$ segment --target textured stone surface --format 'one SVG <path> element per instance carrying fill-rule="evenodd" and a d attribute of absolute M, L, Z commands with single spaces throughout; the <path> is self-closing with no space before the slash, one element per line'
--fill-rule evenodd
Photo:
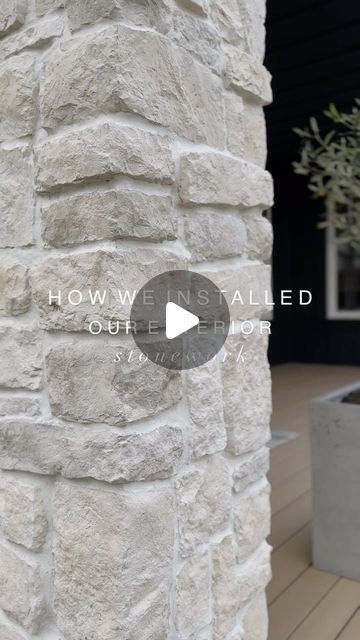
<path fill-rule="evenodd" d="M 203 64 L 213 68 L 216 73 L 220 74 L 222 67 L 222 61 L 220 44 L 215 29 L 201 17 L 178 10 L 173 13 L 171 36 L 176 43 L 188 51 Z"/>
<path fill-rule="evenodd" d="M 244 155 L 247 160 L 256 164 L 263 168 L 265 167 L 267 158 L 267 137 L 266 124 L 264 112 L 259 106 L 254 103 L 246 103 L 244 110 Z"/>
<path fill-rule="evenodd" d="M 236 466 L 233 473 L 233 489 L 235 493 L 240 493 L 250 484 L 257 481 L 268 472 L 270 466 L 269 449 L 267 448 L 263 448 L 253 454 L 241 459 Z"/>
<path fill-rule="evenodd" d="M 32 25 L 19 33 L 15 34 L 0 44 L 0 59 L 8 57 L 25 49 L 36 48 L 41 48 L 50 43 L 53 38 L 61 36 L 63 31 L 63 21 L 59 18 L 56 18 L 37 24 Z"/>
<path fill-rule="evenodd" d="M 179 0 L 180 3 L 191 10 L 199 12 L 203 14 L 206 14 L 208 10 L 208 0 Z"/>
<path fill-rule="evenodd" d="M 185 563 L 177 577 L 176 586 L 176 628 L 180 639 L 194 638 L 194 640 L 199 637 L 202 629 L 211 622 L 210 595 L 211 579 L 209 555 L 207 551 L 195 555 Z"/>
<path fill-rule="evenodd" d="M 213 2 L 211 6 L 211 16 L 218 31 L 226 42 L 237 46 L 239 50 L 250 54 L 261 62 L 263 61 L 265 50 L 265 28 L 264 24 L 265 20 L 266 4 L 263 0 L 227 0 L 224 2 Z"/>
<path fill-rule="evenodd" d="M 191 153 L 181 157 L 180 168 L 180 197 L 185 204 L 224 204 L 247 207 L 262 206 L 266 208 L 271 207 L 273 200 L 273 186 L 271 177 L 269 173 L 253 166 L 246 162 L 219 154 L 209 153 Z"/>
<path fill-rule="evenodd" d="M 201 271 L 201 273 L 213 281 L 222 292 L 229 305 L 230 315 L 231 320 L 244 320 L 266 317 L 273 309 L 273 305 L 270 304 L 272 297 L 271 268 L 269 265 L 256 264 L 246 264 L 235 268 L 219 269 L 216 271 Z M 268 299 L 265 298 L 267 292 Z"/>
<path fill-rule="evenodd" d="M 42 493 L 40 488 L 24 481 L 17 481 L 4 475 L 0 477 L 0 490 L 1 498 L 0 515 L 1 529 L 8 540 L 15 543 L 23 546 L 33 551 L 39 551 L 44 543 L 47 535 L 48 525 L 44 507 Z"/>
<path fill-rule="evenodd" d="M 271 76 L 264 66 L 251 56 L 235 47 L 227 47 L 227 63 L 225 73 L 225 85 L 258 100 L 262 104 L 266 105 L 272 103 Z"/>
<path fill-rule="evenodd" d="M 13 625 L 5 624 L 1 622 L 0 623 L 0 636 L 1 640 L 25 640 L 25 636 L 16 629 Z"/>
<path fill-rule="evenodd" d="M 178 402 L 181 394 L 180 381 L 178 373 L 163 368 L 149 361 L 139 362 L 139 351 L 135 349 L 133 358 L 128 363 L 129 349 L 107 345 L 95 340 L 92 344 L 76 343 L 64 343 L 52 348 L 47 359 L 47 372 L 50 401 L 53 414 L 62 418 L 86 423 L 103 422 L 114 425 L 120 425 L 154 415 Z M 115 361 L 117 351 L 125 356 L 120 362 Z"/>
<path fill-rule="evenodd" d="M 10 139 L 32 134 L 34 130 L 37 116 L 36 100 L 37 82 L 35 72 L 35 62 L 33 56 L 24 53 L 23 55 L 10 59 L 0 64 L 0 140 Z"/>
<path fill-rule="evenodd" d="M 32 228 L 34 203 L 33 190 L 33 171 L 29 151 L 25 148 L 18 148 L 10 150 L 0 149 L 0 214 L 1 218 L 0 239 L 0 247 L 8 247 L 25 246 L 31 244 L 33 240 Z"/>
<path fill-rule="evenodd" d="M 85 38 L 77 38 L 63 45 L 50 56 L 45 63 L 40 99 L 43 124 L 48 127 L 55 127 L 102 111 L 113 112 L 124 110 L 139 114 L 151 121 L 171 128 L 175 132 L 195 142 L 206 142 L 214 146 L 222 147 L 224 142 L 224 122 L 220 81 L 208 70 L 194 61 L 192 56 L 160 35 L 142 30 L 135 30 L 122 26 L 115 26 Z M 92 91 L 96 82 L 97 92 Z"/>
<path fill-rule="evenodd" d="M 213 598 L 213 611 L 214 619 L 213 636 L 215 640 L 223 640 L 235 625 L 237 613 L 239 609 L 239 586 L 235 571 L 236 564 L 236 560 L 232 537 L 227 535 L 213 550 L 213 586 L 212 590 Z"/>
<path fill-rule="evenodd" d="M 270 522 L 271 514 L 269 493 L 271 487 L 267 486 L 259 493 L 252 493 L 242 497 L 234 509 L 234 522 L 235 540 L 237 544 L 237 555 L 238 561 L 243 561 L 260 545 L 263 540 L 267 538 L 270 532 Z"/>
<path fill-rule="evenodd" d="M 98 0 L 90 2 L 87 0 L 67 0 L 66 4 L 67 12 L 71 29 L 75 30 L 84 25 L 91 24 L 103 19 L 121 19 L 141 27 L 151 27 L 163 33 L 168 32 L 171 24 L 171 18 L 172 0 L 166 0 L 130 0 Z"/>
<path fill-rule="evenodd" d="M 267 359 L 267 337 L 256 332 L 249 336 L 229 336 L 226 346 L 226 350 L 231 353 L 238 353 L 243 345 L 246 356 L 243 362 L 236 362 L 236 358 L 228 357 L 223 364 L 223 390 L 225 419 L 228 425 L 228 450 L 237 455 L 253 450 L 265 444 L 270 438 L 271 390 L 271 383 L 269 367 Z"/>
<path fill-rule="evenodd" d="M 244 103 L 242 97 L 233 92 L 227 91 L 224 97 L 225 113 L 227 132 L 226 143 L 227 149 L 234 154 L 239 156 L 243 156 L 245 151 L 246 125 L 244 115 Z M 251 156 L 247 158 L 251 161 Z"/>
<path fill-rule="evenodd" d="M 115 483 L 150 480 L 169 477 L 177 471 L 181 463 L 183 452 L 183 438 L 181 430 L 175 427 L 162 426 L 147 433 L 120 434 L 116 429 L 71 427 L 60 425 L 39 423 L 23 420 L 4 420 L 0 422 L 0 462 L 3 469 L 10 469 L 48 475 L 60 474 L 68 478 L 94 478 L 101 481 Z"/>
<path fill-rule="evenodd" d="M 45 246 L 59 246 L 104 239 L 116 239 L 129 237 L 157 241 L 175 239 L 176 235 L 176 223 L 171 198 L 154 195 L 149 195 L 133 190 L 122 190 L 96 191 L 67 198 L 54 202 L 42 208 L 42 236 Z"/>
<path fill-rule="evenodd" d="M 227 0 L 223 2 L 212 2 L 210 6 L 210 15 L 218 32 L 224 41 L 237 45 L 243 42 L 245 34 L 244 26 L 242 22 L 241 7 L 242 0 Z"/>
<path fill-rule="evenodd" d="M 246 640 L 267 640 L 268 636 L 268 616 L 267 603 L 265 593 L 263 593 L 252 601 L 244 617 L 243 625 L 244 631 L 244 636 Z"/>
<path fill-rule="evenodd" d="M 256 334 L 272 307 L 265 299 L 266 290 L 271 300 L 271 224 L 260 214 L 273 204 L 273 185 L 266 170 L 266 131 L 262 106 L 271 100 L 270 76 L 263 65 L 265 0 L 0 0 L 0 155 L 0 374 L 0 640 L 181 640 L 266 640 L 267 616 L 263 592 L 270 575 L 268 546 L 269 502 L 265 475 L 269 466 L 270 377 L 266 355 L 267 337 Z M 148 362 L 126 334 L 132 300 L 142 285 L 159 273 L 189 268 L 207 276 L 226 292 L 237 331 L 256 328 L 251 336 L 230 336 L 217 358 L 204 366 L 178 374 Z M 51 609 L 46 612 L 42 592 Z"/>
<path fill-rule="evenodd" d="M 13 396 L 14 397 L 2 398 L 0 400 L 0 417 L 5 417 L 9 415 L 21 415 L 31 417 L 39 416 L 41 411 L 40 407 L 40 403 L 39 399 L 35 398 L 29 398 L 25 397 Z"/>
<path fill-rule="evenodd" d="M 248 259 L 268 261 L 271 259 L 273 244 L 273 229 L 272 225 L 267 218 L 262 215 L 260 211 L 255 210 L 246 212 L 244 219 L 247 231 L 246 251 Z"/>
<path fill-rule="evenodd" d="M 197 262 L 241 255 L 244 250 L 246 239 L 246 228 L 240 216 L 216 211 L 211 212 L 203 212 L 191 213 L 186 216 L 184 223 L 184 235 L 187 247 L 190 251 L 192 261 Z"/>
<path fill-rule="evenodd" d="M 227 536 L 213 549 L 213 592 L 214 622 L 214 640 L 223 640 L 236 624 L 237 613 L 257 590 L 264 589 L 271 577 L 270 562 L 270 546 L 263 544 L 243 567 L 237 565 L 235 551 L 231 535 Z"/>
<path fill-rule="evenodd" d="M 45 613 L 44 599 L 42 594 L 39 568 L 37 564 L 28 562 L 22 559 L 10 549 L 2 545 L 0 547 L 0 604 L 1 608 L 28 631 L 34 633 L 38 631 Z"/>
<path fill-rule="evenodd" d="M 231 509 L 231 492 L 230 471 L 223 457 L 219 455 L 210 458 L 203 468 L 187 471 L 177 482 L 177 490 L 180 538 L 180 551 L 183 556 L 190 556 L 196 546 L 207 541 L 209 537 L 225 528 L 229 521 Z"/>
<path fill-rule="evenodd" d="M 39 311 L 42 325 L 49 329 L 72 331 L 88 330 L 90 322 L 94 320 L 113 321 L 129 321 L 133 293 L 139 291 L 149 279 L 169 270 L 185 268 L 185 260 L 170 252 L 158 252 L 152 249 L 131 250 L 105 251 L 101 250 L 74 255 L 64 255 L 59 257 L 49 258 L 37 263 L 31 270 L 33 297 Z M 79 295 L 71 297 L 69 303 L 68 294 L 72 291 L 81 291 L 83 298 L 80 304 L 71 304 L 72 300 L 78 301 Z M 49 305 L 49 290 L 55 297 L 61 290 L 61 305 L 55 300 Z M 96 302 L 94 297 L 97 290 L 101 293 Z M 92 292 L 93 305 L 88 291 Z M 125 300 L 126 291 L 130 292 Z M 104 290 L 107 294 L 103 300 Z M 119 290 L 123 298 L 121 302 Z"/>
<path fill-rule="evenodd" d="M 265 29 L 266 7 L 266 2 L 263 0 L 240 0 L 240 9 L 244 30 L 244 36 L 241 48 L 249 53 L 261 62 L 264 60 L 265 52 Z"/>
<path fill-rule="evenodd" d="M 15 259 L 8 257 L 2 257 L 0 268 L 0 316 L 5 315 L 5 316 L 12 315 L 16 316 L 26 312 L 29 309 L 31 296 L 28 279 L 28 268 L 22 263 Z"/>
<path fill-rule="evenodd" d="M 172 575 L 174 522 L 172 496 L 169 489 L 161 488 L 140 493 L 95 489 L 62 482 L 58 487 L 55 500 L 55 566 L 54 609 L 59 629 L 70 640 L 83 640 L 85 636 L 97 640 L 134 640 L 139 637 L 148 640 L 163 640 L 168 636 L 169 594 Z M 104 599 L 104 584 L 108 585 Z"/>
<path fill-rule="evenodd" d="M 41 345 L 37 331 L 31 328 L 27 329 L 19 329 L 10 327 L 0 326 L 0 385 L 9 388 L 22 388 L 32 390 L 39 389 L 41 383 L 42 361 L 42 354 Z"/>
<path fill-rule="evenodd" d="M 215 361 L 186 372 L 186 394 L 189 411 L 192 422 L 191 427 L 191 445 L 192 453 L 195 458 L 221 451 L 226 447 L 226 434 L 223 411 L 222 390 L 219 364 Z"/>
<path fill-rule="evenodd" d="M 7 0 L 1 3 L 0 12 L 0 37 L 2 37 L 11 31 L 16 29 L 22 26 L 25 20 L 27 8 L 26 0 Z"/>
<path fill-rule="evenodd" d="M 127 126 L 121 126 L 110 123 L 68 134 L 47 142 L 37 148 L 37 186 L 39 191 L 50 191 L 65 185 L 109 178 L 114 175 L 121 174 L 150 181 L 169 183 L 173 181 L 174 166 L 169 145 L 169 138 Z"/>
<path fill-rule="evenodd" d="M 67 0 L 36 0 L 36 12 L 38 16 L 41 16 L 51 12 L 59 8 L 62 8 Z"/>

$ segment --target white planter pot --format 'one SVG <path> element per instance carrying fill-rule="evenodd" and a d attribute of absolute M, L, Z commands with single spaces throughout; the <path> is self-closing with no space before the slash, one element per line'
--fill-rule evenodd
<path fill-rule="evenodd" d="M 360 405 L 342 403 L 341 400 L 351 392 L 360 388 L 360 381 L 352 385 L 314 399 L 310 406 L 313 486 L 313 561 L 315 567 L 343 576 L 360 581 Z"/>

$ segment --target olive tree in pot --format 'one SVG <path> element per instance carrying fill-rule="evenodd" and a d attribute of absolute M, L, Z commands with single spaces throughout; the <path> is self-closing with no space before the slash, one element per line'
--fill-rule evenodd
<path fill-rule="evenodd" d="M 360 581 L 360 380 L 351 386 L 313 400 L 310 406 L 313 484 L 313 556 L 315 567 Z M 334 229 L 334 241 L 338 243 L 340 253 L 351 263 L 360 250 L 360 100 L 357 99 L 351 113 L 340 113 L 333 103 L 325 113 L 334 127 L 324 135 L 320 130 L 317 120 L 313 117 L 308 128 L 295 130 L 302 140 L 300 159 L 293 164 L 295 172 L 308 178 L 308 185 L 314 197 L 324 201 L 324 215 L 318 227 Z"/>

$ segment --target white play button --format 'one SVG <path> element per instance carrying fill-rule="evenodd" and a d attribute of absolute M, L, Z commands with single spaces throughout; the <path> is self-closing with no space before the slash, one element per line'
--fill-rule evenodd
<path fill-rule="evenodd" d="M 186 332 L 199 324 L 199 318 L 194 314 L 182 308 L 174 303 L 170 302 L 166 304 L 166 338 L 171 340 Z"/>

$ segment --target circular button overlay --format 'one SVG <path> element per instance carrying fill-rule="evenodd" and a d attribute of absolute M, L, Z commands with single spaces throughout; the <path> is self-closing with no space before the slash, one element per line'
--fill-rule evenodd
<path fill-rule="evenodd" d="M 198 367 L 213 359 L 225 343 L 230 328 L 230 314 L 228 305 L 224 296 L 217 286 L 209 279 L 195 272 L 182 270 L 176 270 L 163 273 L 149 280 L 138 293 L 133 303 L 130 317 L 132 335 L 139 349 L 153 362 L 168 369 L 177 370 L 184 370 Z"/>

